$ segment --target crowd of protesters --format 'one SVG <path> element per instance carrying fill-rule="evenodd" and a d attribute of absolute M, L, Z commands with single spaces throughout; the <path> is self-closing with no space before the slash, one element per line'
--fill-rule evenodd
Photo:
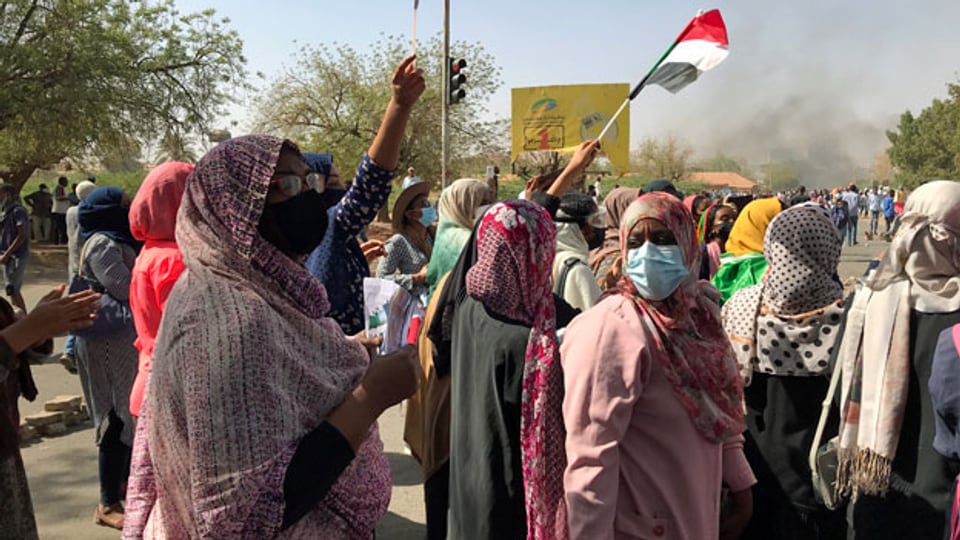
<path fill-rule="evenodd" d="M 100 487 L 93 518 L 131 538 L 371 538 L 389 503 L 393 481 L 376 422 L 382 411 L 409 397 L 403 436 L 423 468 L 427 538 L 467 539 L 723 539 L 941 538 L 956 528 L 955 481 L 960 448 L 960 183 L 929 181 L 907 197 L 881 189 L 782 193 L 778 197 L 685 195 L 665 179 L 609 192 L 605 198 L 570 191 L 602 148 L 596 140 L 582 143 L 565 169 L 529 179 L 522 199 L 500 201 L 487 180 L 457 179 L 432 203 L 430 186 L 410 169 L 392 211 L 393 238 L 367 242 L 362 232 L 388 201 L 408 120 L 426 85 L 411 56 L 398 65 L 381 127 L 345 188 L 331 154 L 302 153 L 292 141 L 252 134 L 222 142 L 193 165 L 167 162 L 150 172 L 134 198 L 114 187 L 79 186 L 71 253 L 71 290 L 55 289 L 26 316 L 0 300 L 0 538 L 37 538 L 33 507 L 18 446 L 18 397 L 37 397 L 25 350 L 50 350 L 50 337 L 71 331 L 76 369 L 95 425 Z M 425 316 L 414 344 L 377 355 L 379 341 L 363 336 L 363 282 L 375 262 L 377 276 L 395 282 L 425 302 Z M 845 290 L 838 269 L 842 245 L 856 243 L 861 209 L 867 213 L 869 237 L 886 235 L 890 246 L 852 290 Z M 29 234 L 26 215 L 11 188 L 0 185 L 0 202 L 17 239 Z M 32 205 L 55 216 L 57 207 L 38 195 Z M 13 242 L 2 253 L 8 261 L 26 244 Z"/>

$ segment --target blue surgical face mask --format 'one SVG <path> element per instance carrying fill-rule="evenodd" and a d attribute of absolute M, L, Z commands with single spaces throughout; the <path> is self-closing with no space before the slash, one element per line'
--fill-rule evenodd
<path fill-rule="evenodd" d="M 679 246 L 675 245 L 660 246 L 647 241 L 640 248 L 628 249 L 625 273 L 631 280 L 643 298 L 654 301 L 660 301 L 670 296 L 688 275 L 689 273 L 683 260 L 683 256 Z"/>
<path fill-rule="evenodd" d="M 421 213 L 419 221 L 423 226 L 428 227 L 432 225 L 437 219 L 437 211 L 433 206 L 428 206 L 421 209 Z"/>

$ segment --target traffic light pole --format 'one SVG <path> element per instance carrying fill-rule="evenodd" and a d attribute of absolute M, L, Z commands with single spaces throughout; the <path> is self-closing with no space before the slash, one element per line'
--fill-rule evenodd
<path fill-rule="evenodd" d="M 448 164 L 449 138 L 449 105 L 450 83 L 450 38 L 449 9 L 450 0 L 444 0 L 443 17 L 443 49 L 440 62 L 442 66 L 441 87 L 441 175 L 442 188 L 446 188 L 448 184 L 447 172 Z"/>

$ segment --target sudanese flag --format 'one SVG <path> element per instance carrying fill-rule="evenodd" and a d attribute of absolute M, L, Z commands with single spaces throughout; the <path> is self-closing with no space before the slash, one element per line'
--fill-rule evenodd
<path fill-rule="evenodd" d="M 659 85 L 674 94 L 696 80 L 701 73 L 715 67 L 729 55 L 727 31 L 719 10 L 715 9 L 694 17 L 676 40 L 668 52 L 654 68 L 646 83 Z"/>

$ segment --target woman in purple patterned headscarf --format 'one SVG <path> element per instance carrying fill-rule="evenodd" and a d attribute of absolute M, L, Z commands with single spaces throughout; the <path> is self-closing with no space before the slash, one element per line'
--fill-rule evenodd
<path fill-rule="evenodd" d="M 189 178 L 178 217 L 176 236 L 187 268 L 170 295 L 156 345 L 148 395 L 138 427 L 125 527 L 125 538 L 371 538 L 377 522 L 387 509 L 391 488 L 390 470 L 374 420 L 382 410 L 415 390 L 415 351 L 410 347 L 372 362 L 362 342 L 345 336 L 336 321 L 324 316 L 330 306 L 324 288 L 302 264 L 323 237 L 327 224 L 321 183 L 311 176 L 299 150 L 291 142 L 264 136 L 247 136 L 225 142 L 207 153 Z M 383 125 L 362 166 L 394 169 L 404 122 L 423 89 L 423 78 L 409 57 L 401 65 L 394 79 L 394 94 Z"/>

